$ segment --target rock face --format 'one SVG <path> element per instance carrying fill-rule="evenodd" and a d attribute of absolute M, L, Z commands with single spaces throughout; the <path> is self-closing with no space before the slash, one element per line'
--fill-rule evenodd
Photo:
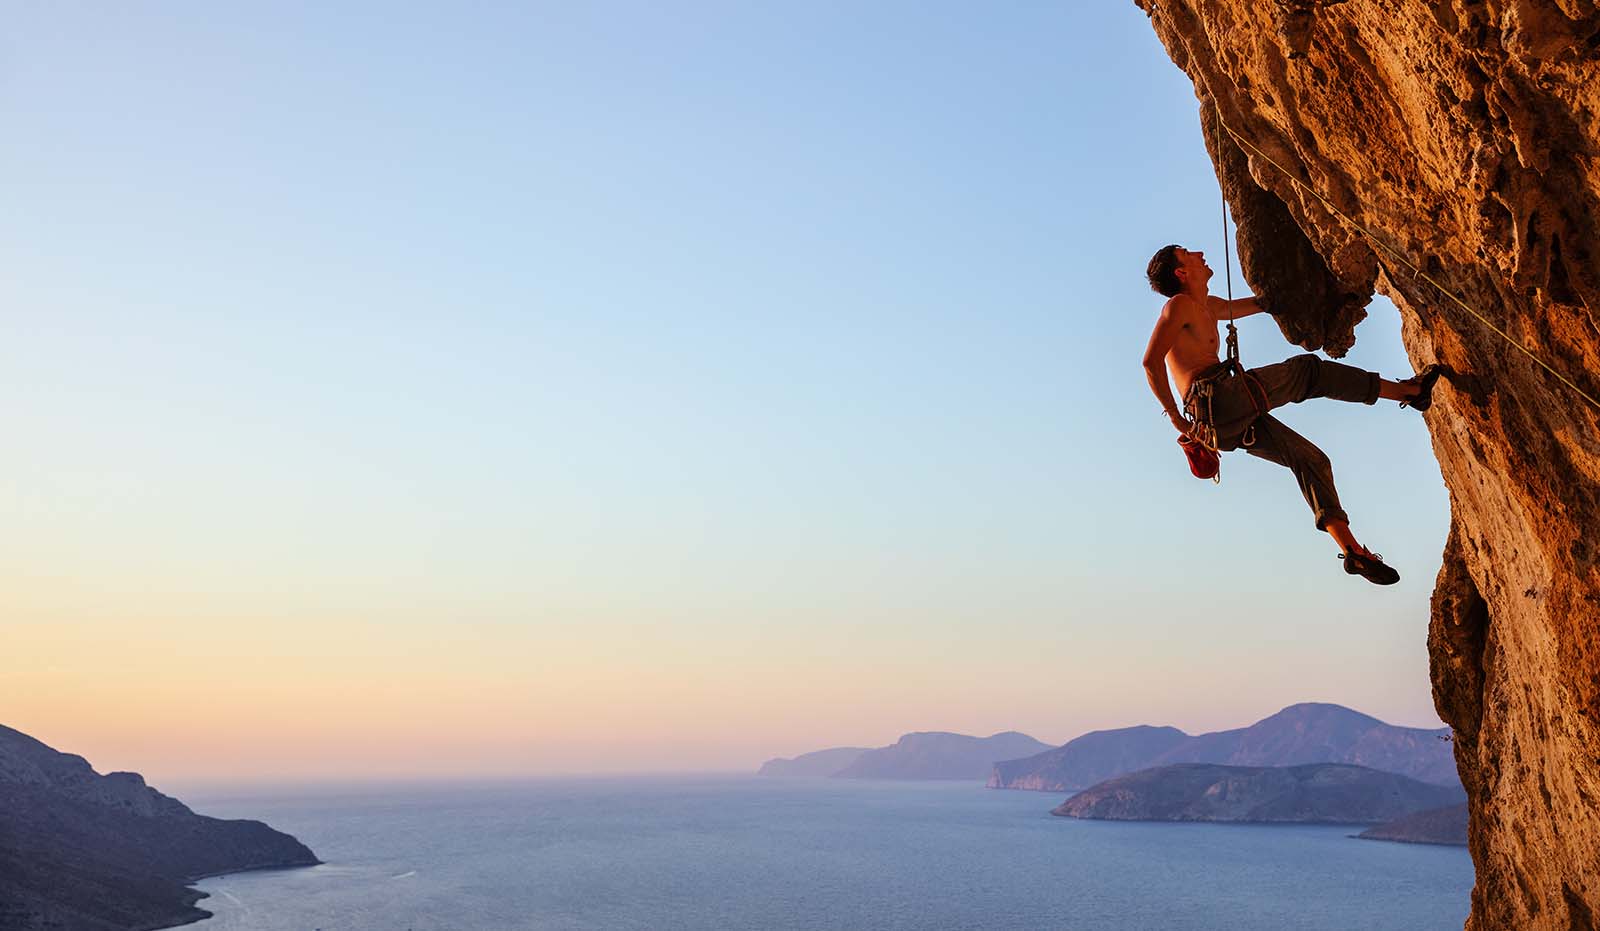
<path fill-rule="evenodd" d="M 1440 389 L 1426 420 L 1452 505 L 1452 526 L 1428 631 L 1436 708 L 1455 731 L 1455 752 L 1470 809 L 1469 845 L 1478 871 L 1468 928 L 1571 929 L 1600 927 L 1600 520 L 1600 400 L 1600 366 L 1600 10 L 1594 0 L 1446 0 L 1398 3 L 1373 0 L 1137 0 L 1173 61 L 1193 79 L 1209 147 L 1238 225 L 1241 265 L 1291 341 L 1342 356 L 1374 288 L 1391 298 L 1403 313 L 1403 337 L 1414 366 L 1440 361 L 1462 374 Z"/>
<path fill-rule="evenodd" d="M 1468 843 L 1468 820 L 1467 805 L 1463 804 L 1416 813 L 1371 828 L 1356 836 L 1363 839 L 1381 840 L 1410 843 L 1464 846 Z"/>
<path fill-rule="evenodd" d="M 766 777 L 791 779 L 824 778 L 831 777 L 852 764 L 864 753 L 869 752 L 867 748 L 833 748 L 804 754 L 794 758 L 777 758 L 764 762 L 757 774 Z"/>
<path fill-rule="evenodd" d="M 18 931 L 47 928 L 86 931 L 163 927 L 208 917 L 211 913 L 193 906 L 203 895 L 184 884 L 200 876 L 251 869 L 317 864 L 315 854 L 292 837 L 256 821 L 222 820 L 196 815 L 187 806 L 148 787 L 137 773 L 97 774 L 82 757 L 60 753 L 18 731 L 0 725 L 0 928 Z"/>
<path fill-rule="evenodd" d="M 1248 727 L 1191 736 L 1176 728 L 1143 726 L 1092 732 L 1059 747 L 1030 758 L 996 763 L 988 784 L 992 788 L 1073 791 L 1125 773 L 1178 762 L 1200 762 L 1247 766 L 1284 766 L 1322 762 L 1347 763 L 1405 775 L 1428 783 L 1458 785 L 1450 745 L 1441 739 L 1449 730 L 1397 727 L 1336 704 L 1300 702 Z"/>
<path fill-rule="evenodd" d="M 1313 764 L 1290 767 L 1241 767 L 1206 764 L 1176 764 L 1121 776 L 1084 790 L 1053 810 L 1053 814 L 1078 818 L 1125 820 L 1303 823 L 1380 823 L 1461 799 L 1461 789 L 1427 784 L 1401 776 L 1343 764 Z"/>
<path fill-rule="evenodd" d="M 839 778 L 918 779 L 985 779 L 997 760 L 1033 754 L 1048 749 L 1048 745 L 1019 732 L 1003 732 L 984 738 L 941 732 L 919 732 L 903 735 L 894 745 L 865 752 L 854 762 L 835 774 Z"/>

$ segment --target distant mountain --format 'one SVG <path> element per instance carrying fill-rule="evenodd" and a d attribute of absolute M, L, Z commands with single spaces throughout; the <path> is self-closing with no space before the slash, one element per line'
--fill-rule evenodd
<path fill-rule="evenodd" d="M 1466 803 L 1425 811 L 1410 815 L 1371 828 L 1356 836 L 1364 839 L 1382 840 L 1411 843 L 1465 846 L 1468 842 L 1468 816 Z"/>
<path fill-rule="evenodd" d="M 869 752 L 868 748 L 846 748 L 826 749 L 804 754 L 794 758 L 775 758 L 764 763 L 758 772 L 760 776 L 780 778 L 828 778 L 853 763 L 863 754 Z"/>
<path fill-rule="evenodd" d="M 835 773 L 836 778 L 921 779 L 962 779 L 981 780 L 993 769 L 996 761 L 1039 752 L 1050 746 L 1022 733 L 1010 731 L 983 738 L 943 732 L 921 732 L 905 734 L 894 745 L 864 752 L 852 763 Z"/>
<path fill-rule="evenodd" d="M 1466 800 L 1462 789 L 1429 784 L 1391 773 L 1345 764 L 1313 764 L 1285 767 L 1247 767 L 1186 763 L 1148 769 L 1110 779 L 1076 794 L 1051 813 L 1076 818 L 1120 820 L 1315 823 L 1376 823 Z"/>
<path fill-rule="evenodd" d="M 1151 762 L 1193 738 L 1175 727 L 1140 726 L 1086 733 L 1062 746 L 1031 757 L 996 763 L 989 778 L 988 787 L 1053 791 L 1072 790 L 1093 785 L 1106 779 L 1150 766 Z"/>
<path fill-rule="evenodd" d="M 139 774 L 122 772 L 100 775 L 82 757 L 60 753 L 21 732 L 0 725 L 0 928 L 16 931 L 50 928 L 96 931 L 165 927 L 209 917 L 210 913 L 193 905 L 204 895 L 185 884 L 201 876 L 252 869 L 316 864 L 320 862 L 304 844 L 257 821 L 223 820 L 196 815 L 186 805 L 147 786 Z"/>
<path fill-rule="evenodd" d="M 1421 781 L 1446 786 L 1459 785 L 1451 745 L 1440 738 L 1449 734 L 1449 728 L 1429 729 L 1397 727 L 1339 705 L 1322 703 L 1303 703 L 1290 706 L 1246 728 L 1190 736 L 1175 728 L 1143 726 L 1092 732 L 1065 745 L 1031 757 L 1000 762 L 991 771 L 989 787 L 1071 792 L 1119 774 L 1180 762 L 1196 762 L 1243 766 L 1289 766 L 1312 763 L 1345 763 L 1408 776 Z"/>

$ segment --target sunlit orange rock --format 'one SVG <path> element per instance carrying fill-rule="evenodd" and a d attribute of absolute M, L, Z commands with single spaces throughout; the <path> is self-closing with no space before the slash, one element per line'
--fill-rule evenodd
<path fill-rule="evenodd" d="M 1416 368 L 1437 360 L 1463 374 L 1438 390 L 1426 418 L 1454 516 L 1428 633 L 1436 707 L 1454 729 L 1457 764 L 1469 797 L 1470 846 L 1477 870 L 1469 929 L 1584 929 L 1600 927 L 1600 405 L 1600 359 L 1600 10 L 1592 0 L 1452 0 L 1379 3 L 1374 0 L 1137 0 L 1175 63 L 1193 79 L 1210 150 L 1238 222 L 1241 265 L 1291 341 L 1338 356 L 1350 347 L 1374 289 L 1401 308 L 1405 346 Z"/>

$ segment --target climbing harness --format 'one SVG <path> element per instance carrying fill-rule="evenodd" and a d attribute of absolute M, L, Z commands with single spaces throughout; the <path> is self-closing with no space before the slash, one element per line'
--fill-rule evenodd
<path fill-rule="evenodd" d="M 1215 108 L 1217 122 L 1242 146 L 1261 158 L 1280 172 L 1298 189 L 1314 197 L 1332 214 L 1358 232 L 1379 249 L 1411 271 L 1412 277 L 1425 281 L 1456 305 L 1464 310 L 1506 342 L 1520 351 L 1540 367 L 1563 383 L 1596 409 L 1600 411 L 1600 402 L 1544 361 L 1534 352 L 1513 338 L 1447 288 L 1340 210 L 1318 191 L 1298 179 L 1295 175 L 1232 128 L 1222 117 L 1220 108 Z"/>
<path fill-rule="evenodd" d="M 1233 316 L 1231 277 L 1231 250 L 1225 192 L 1221 197 L 1222 236 L 1225 258 L 1224 264 L 1229 318 L 1227 323 L 1226 354 L 1221 367 L 1195 380 L 1185 398 L 1185 412 L 1197 428 L 1195 436 L 1180 436 L 1179 442 L 1189 460 L 1191 471 L 1199 478 L 1209 478 L 1220 485 L 1220 452 L 1213 407 L 1214 393 L 1221 382 L 1235 378 L 1241 379 L 1255 412 L 1239 443 L 1247 449 L 1256 443 L 1254 419 L 1270 411 L 1270 403 L 1265 390 L 1256 378 L 1244 368 L 1240 359 L 1237 328 Z M 1203 405 L 1205 418 L 1199 417 Z"/>

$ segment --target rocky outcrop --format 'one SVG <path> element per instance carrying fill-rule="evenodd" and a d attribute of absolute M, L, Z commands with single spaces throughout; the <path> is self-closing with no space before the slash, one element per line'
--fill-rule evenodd
<path fill-rule="evenodd" d="M 869 748 L 831 748 L 803 754 L 794 758 L 777 758 L 764 762 L 757 774 L 764 777 L 792 779 L 828 778 L 854 763 Z"/>
<path fill-rule="evenodd" d="M 1052 814 L 1088 819 L 1278 823 L 1332 823 L 1345 824 L 1382 822 L 1459 800 L 1461 789 L 1427 784 L 1394 774 L 1343 764 L 1313 764 L 1291 767 L 1240 767 L 1205 764 L 1175 764 L 1121 776 L 1084 790 L 1054 809 Z"/>
<path fill-rule="evenodd" d="M 317 864 L 314 854 L 295 839 L 256 821 L 218 819 L 197 815 L 182 803 L 147 786 L 137 773 L 97 774 L 83 757 L 60 753 L 22 733 L 0 725 L 0 928 L 24 931 L 47 928 L 92 931 L 163 927 L 208 917 L 210 913 L 194 906 L 203 894 L 185 887 L 188 881 L 203 876 L 243 870 Z"/>
<path fill-rule="evenodd" d="M 1137 0 L 1173 61 L 1193 79 L 1209 147 L 1237 222 L 1243 271 L 1293 342 L 1338 356 L 1352 343 L 1369 294 L 1380 290 L 1401 309 L 1405 345 L 1415 367 L 1440 361 L 1457 371 L 1425 417 L 1451 501 L 1452 525 L 1428 633 L 1436 708 L 1454 730 L 1456 760 L 1468 795 L 1470 848 L 1478 871 L 1468 928 L 1571 929 L 1600 927 L 1600 496 L 1600 401 L 1600 360 L 1600 9 L 1593 0 L 1444 0 L 1402 3 L 1348 0 Z"/>
<path fill-rule="evenodd" d="M 1092 732 L 1035 757 L 996 763 L 988 787 L 1057 791 L 1073 791 L 1128 772 L 1179 762 L 1199 762 L 1246 766 L 1283 766 L 1327 762 L 1359 765 L 1438 784 L 1459 784 L 1449 745 L 1441 739 L 1449 730 L 1397 727 L 1339 705 L 1326 703 L 1298 703 L 1246 727 L 1191 736 L 1176 728 L 1143 726 Z"/>
<path fill-rule="evenodd" d="M 1465 803 L 1417 813 L 1375 826 L 1357 835 L 1361 839 L 1381 840 L 1394 842 L 1460 846 L 1467 846 L 1468 816 L 1467 807 Z"/>

